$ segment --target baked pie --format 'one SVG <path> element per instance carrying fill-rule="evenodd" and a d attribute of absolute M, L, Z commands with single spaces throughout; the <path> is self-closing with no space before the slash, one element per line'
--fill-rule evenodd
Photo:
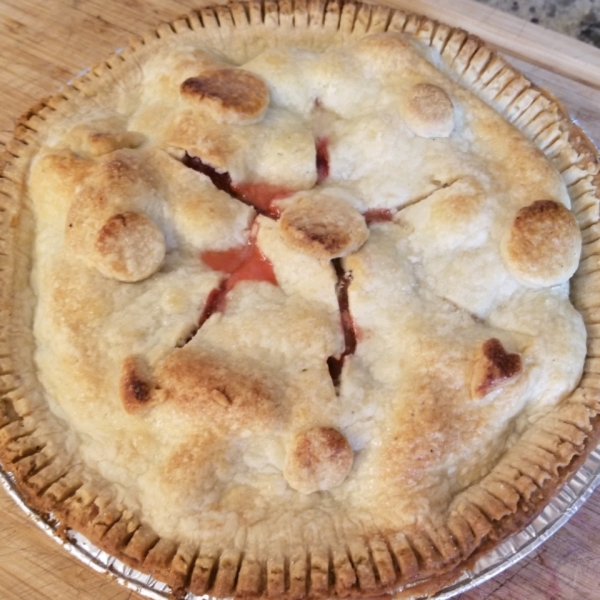
<path fill-rule="evenodd" d="M 596 444 L 599 427 L 598 252 L 600 241 L 597 151 L 553 97 L 537 88 L 474 36 L 431 20 L 384 7 L 340 1 L 241 2 L 201 10 L 156 30 L 31 110 L 18 125 L 3 167 L 0 192 L 1 350 L 0 457 L 29 505 L 68 532 L 74 529 L 122 561 L 167 583 L 176 595 L 306 598 L 433 593 L 505 536 L 526 525 Z"/>

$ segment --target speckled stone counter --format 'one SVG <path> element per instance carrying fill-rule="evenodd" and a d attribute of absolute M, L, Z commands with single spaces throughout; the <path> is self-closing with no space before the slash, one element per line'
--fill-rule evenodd
<path fill-rule="evenodd" d="M 600 0 L 477 0 L 481 3 L 489 5 L 550 29 L 560 32 L 600 48 Z"/>

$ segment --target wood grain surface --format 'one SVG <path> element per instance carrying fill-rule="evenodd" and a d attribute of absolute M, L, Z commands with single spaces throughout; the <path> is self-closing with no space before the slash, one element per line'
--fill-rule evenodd
<path fill-rule="evenodd" d="M 15 120 L 39 99 L 57 92 L 60 86 L 89 66 L 99 62 L 114 50 L 127 44 L 128 40 L 165 20 L 171 20 L 201 4 L 175 0 L 0 0 L 0 151 L 10 138 Z M 494 44 L 535 82 L 551 90 L 568 108 L 593 139 L 600 142 L 600 50 L 468 0 L 388 0 L 388 4 L 427 14 L 465 28 Z M 84 566 L 33 524 L 4 492 L 0 490 L 0 600 L 122 600 L 142 598 L 109 578 Z M 565 527 L 533 554 L 496 578 L 461 596 L 460 600 L 600 600 L 600 493 L 599 489 Z"/>

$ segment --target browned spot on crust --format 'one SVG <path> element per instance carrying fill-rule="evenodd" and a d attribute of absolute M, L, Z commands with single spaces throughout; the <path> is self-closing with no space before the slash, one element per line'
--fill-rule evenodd
<path fill-rule="evenodd" d="M 520 355 L 515 353 L 507 353 L 499 340 L 495 338 L 486 341 L 480 349 L 478 358 L 476 359 L 471 388 L 471 394 L 474 399 L 480 399 L 482 398 L 508 380 L 514 378 L 521 372 L 522 368 Z"/>
<path fill-rule="evenodd" d="M 543 287 L 559 284 L 570 278 L 577 268 L 581 250 L 581 233 L 575 217 L 564 205 L 552 200 L 539 200 L 519 210 L 505 239 L 502 247 L 504 262 L 511 272 L 520 282 L 532 287 Z"/>
<path fill-rule="evenodd" d="M 267 423 L 275 418 L 277 410 L 276 393 L 266 380 L 255 374 L 239 372 L 214 356 L 188 346 L 174 352 L 165 359 L 156 371 L 156 379 L 162 400 L 176 404 L 183 410 L 191 413 L 200 412 L 210 422 L 216 426 L 223 425 L 234 428 L 248 427 Z"/>
<path fill-rule="evenodd" d="M 350 471 L 353 463 L 353 452 L 346 438 L 338 430 L 328 427 L 316 427 L 296 435 L 287 454 L 284 475 L 291 487 L 304 494 L 331 489 L 340 485 L 344 480 Z"/>
<path fill-rule="evenodd" d="M 451 100 L 444 90 L 432 84 L 421 83 L 413 86 L 410 90 L 404 104 L 404 117 L 409 128 L 416 134 L 424 138 L 449 137 L 454 127 L 454 107 Z"/>
<path fill-rule="evenodd" d="M 91 156 L 100 156 L 114 151 L 119 149 L 126 148 L 131 149 L 136 148 L 142 144 L 144 139 L 142 134 L 135 132 L 129 132 L 109 133 L 96 131 L 89 133 L 86 140 L 87 144 L 87 150 Z"/>
<path fill-rule="evenodd" d="M 107 220 L 98 233 L 95 244 L 95 264 L 99 271 L 104 275 L 121 281 L 132 282 L 145 279 L 157 271 L 165 256 L 166 246 L 163 234 L 159 227 L 148 217 L 142 214 L 131 212 L 125 212 L 114 215 Z"/>
<path fill-rule="evenodd" d="M 339 198 L 322 194 L 315 194 L 308 196 L 302 196 L 293 201 L 283 212 L 279 222 L 279 226 L 282 237 L 288 245 L 318 258 L 330 259 L 345 256 L 357 250 L 366 240 L 368 236 L 368 229 L 363 216 L 347 202 Z"/>
<path fill-rule="evenodd" d="M 67 198 L 71 198 L 77 187 L 83 183 L 88 176 L 93 167 L 93 163 L 90 161 L 77 156 L 69 151 L 61 150 L 51 154 L 43 155 L 38 162 L 34 165 L 32 175 L 50 189 L 54 190 L 58 193 Z"/>
<path fill-rule="evenodd" d="M 70 132 L 71 146 L 79 153 L 93 157 L 97 157 L 108 154 L 121 149 L 131 149 L 139 147 L 144 142 L 144 135 L 138 132 L 122 131 L 114 131 L 106 130 L 101 127 L 96 127 L 92 124 L 91 126 L 80 126 L 76 127 Z"/>
<path fill-rule="evenodd" d="M 139 359 L 135 357 L 127 357 L 123 363 L 121 372 L 120 387 L 120 395 L 124 408 L 128 413 L 133 414 L 138 412 L 147 406 L 150 401 L 152 389 L 149 382 L 150 378 L 148 374 Z"/>
<path fill-rule="evenodd" d="M 262 79 L 253 73 L 241 69 L 229 68 L 224 68 L 207 72 L 199 76 L 186 79 L 181 85 L 180 89 L 183 96 L 201 103 L 216 117 L 229 122 L 250 123 L 258 121 L 264 114 L 268 106 L 270 98 L 268 88 Z"/>

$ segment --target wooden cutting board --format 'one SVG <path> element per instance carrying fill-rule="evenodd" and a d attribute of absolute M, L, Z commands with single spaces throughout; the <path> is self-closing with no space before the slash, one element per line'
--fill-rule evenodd
<path fill-rule="evenodd" d="M 0 149 L 10 139 L 15 119 L 39 98 L 55 93 L 62 84 L 87 67 L 100 61 L 116 48 L 123 47 L 133 36 L 149 29 L 161 21 L 174 19 L 200 3 L 171 0 L 0 0 Z M 600 141 L 600 50 L 588 46 L 469 0 L 388 0 L 388 4 L 428 15 L 465 28 L 498 47 L 535 82 L 549 89 L 564 102 L 574 116 L 595 140 Z M 110 579 L 83 566 L 29 521 L 6 494 L 0 490 L 0 600 L 132 600 L 139 597 Z M 462 600 L 507 599 L 548 600 L 591 600 L 600 598 L 600 493 L 599 489 L 565 527 L 535 553 L 497 578 L 462 596 Z"/>

